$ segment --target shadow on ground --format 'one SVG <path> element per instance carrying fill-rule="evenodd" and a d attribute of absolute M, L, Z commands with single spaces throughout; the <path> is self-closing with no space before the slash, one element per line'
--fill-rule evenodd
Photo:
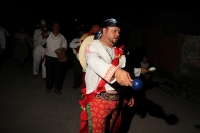
<path fill-rule="evenodd" d="M 133 119 L 135 115 L 139 115 L 139 117 L 144 119 L 145 118 L 147 114 L 154 117 L 164 120 L 166 124 L 170 125 L 174 125 L 178 123 L 178 118 L 176 115 L 172 114 L 167 114 L 164 112 L 162 107 L 156 103 L 155 103 L 148 99 L 146 97 L 145 91 L 149 89 L 153 89 L 153 87 L 158 87 L 162 84 L 158 82 L 154 82 L 150 84 L 149 83 L 148 88 L 144 89 L 143 90 L 134 92 L 134 96 L 135 102 L 133 107 L 131 107 L 131 108 L 126 105 L 124 107 L 122 112 L 123 118 L 121 123 L 122 123 L 120 128 L 119 129 L 118 133 L 127 133 L 129 130 L 132 120 Z"/>

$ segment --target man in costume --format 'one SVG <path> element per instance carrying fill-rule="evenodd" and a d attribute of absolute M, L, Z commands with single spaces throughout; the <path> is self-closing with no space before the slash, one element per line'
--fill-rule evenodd
<path fill-rule="evenodd" d="M 44 56 L 45 49 L 42 45 L 42 44 L 46 38 L 44 35 L 45 35 L 47 31 L 48 33 L 47 29 L 47 25 L 45 21 L 46 20 L 41 20 L 40 28 L 35 30 L 34 33 L 33 39 L 34 41 L 33 58 L 33 73 L 35 78 L 37 78 L 39 73 L 40 63 L 42 63 L 42 77 L 44 81 L 46 79 L 46 75 L 45 60 L 45 54 Z"/>
<path fill-rule="evenodd" d="M 130 89 L 132 85 L 132 80 L 128 72 L 120 68 L 124 68 L 126 63 L 126 58 L 123 52 L 123 46 L 119 47 L 115 47 L 115 46 L 119 39 L 120 35 L 120 27 L 118 21 L 112 18 L 104 21 L 101 30 L 94 36 L 94 40 L 90 41 L 85 50 L 86 71 L 85 76 L 86 89 L 83 95 L 83 99 L 79 101 L 83 110 L 82 109 L 81 116 L 81 126 L 80 133 L 86 133 L 90 132 L 97 133 L 103 133 L 105 132 L 116 133 L 120 125 L 121 113 L 121 108 L 125 103 L 130 107 L 132 107 L 134 103 L 133 97 L 129 97 L 129 98 L 125 100 L 112 84 L 119 83 L 118 87 L 121 86 L 126 87 Z M 141 69 L 138 69 L 135 74 L 137 75 L 141 73 Z M 83 42 L 87 40 L 87 37 Z M 79 55 L 79 58 L 83 56 Z M 82 60 L 79 61 L 82 62 Z"/>

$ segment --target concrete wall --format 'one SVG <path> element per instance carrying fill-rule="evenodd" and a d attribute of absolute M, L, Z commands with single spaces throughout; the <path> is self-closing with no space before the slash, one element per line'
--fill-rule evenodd
<path fill-rule="evenodd" d="M 132 38 L 130 38 L 128 47 L 132 48 L 133 47 L 137 47 L 143 45 L 148 54 L 148 59 L 154 62 L 154 64 L 157 68 L 161 68 L 165 70 L 171 75 L 175 78 L 180 77 L 184 78 L 185 77 L 189 77 L 193 79 L 200 79 L 199 74 L 200 76 L 200 36 L 190 35 L 180 33 L 168 34 L 163 34 L 163 27 L 162 25 L 158 25 L 156 26 L 152 26 L 145 30 L 134 29 L 132 32 Z M 142 36 L 145 32 L 146 36 L 146 40 L 144 44 L 142 44 L 143 39 Z"/>
<path fill-rule="evenodd" d="M 200 36 L 190 35 L 183 35 L 183 42 L 180 53 L 180 62 L 179 66 L 180 70 L 179 75 L 185 77 L 189 77 L 193 79 L 200 79 L 199 74 L 200 76 Z"/>
<path fill-rule="evenodd" d="M 180 34 L 176 34 L 166 35 L 162 34 L 162 25 L 157 25 L 159 26 L 155 26 L 148 29 L 148 39 L 146 47 L 146 49 L 148 53 L 149 59 L 153 60 L 158 68 L 159 67 L 160 67 L 164 69 L 168 72 L 173 76 L 175 77 L 179 76 L 177 74 L 180 55 L 180 50 L 182 43 L 182 35 Z"/>

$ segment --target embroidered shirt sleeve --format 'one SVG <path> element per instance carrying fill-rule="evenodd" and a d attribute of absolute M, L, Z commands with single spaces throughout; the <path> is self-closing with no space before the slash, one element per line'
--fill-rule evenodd
<path fill-rule="evenodd" d="M 107 81 L 109 82 L 110 80 L 113 76 L 116 70 L 120 68 L 121 67 L 117 66 L 111 65 L 107 70 L 103 78 Z"/>

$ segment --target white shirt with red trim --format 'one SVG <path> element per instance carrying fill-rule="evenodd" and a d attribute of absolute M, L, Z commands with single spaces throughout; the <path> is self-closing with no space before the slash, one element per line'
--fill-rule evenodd
<path fill-rule="evenodd" d="M 86 94 L 88 94 L 94 91 L 97 87 L 102 78 L 109 82 L 113 75 L 117 69 L 124 68 L 126 63 L 126 59 L 124 55 L 121 56 L 119 60 L 119 65 L 117 66 L 112 65 L 112 61 L 115 57 L 114 48 L 110 48 L 104 45 L 98 40 L 93 40 L 88 45 L 85 52 L 86 60 L 87 65 L 86 70 L 85 80 L 86 84 Z M 111 90 L 116 90 L 113 88 L 107 83 L 105 86 L 106 91 Z M 116 79 L 113 81 L 109 83 L 112 83 L 116 81 Z"/>

